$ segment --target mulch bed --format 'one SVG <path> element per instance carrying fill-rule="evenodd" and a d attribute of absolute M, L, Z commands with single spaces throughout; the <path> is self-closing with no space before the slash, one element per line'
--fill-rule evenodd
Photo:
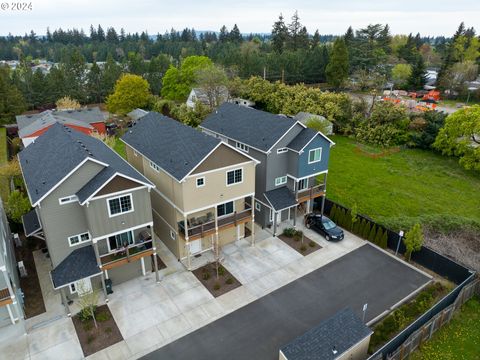
<path fill-rule="evenodd" d="M 297 242 L 294 237 L 288 237 L 282 234 L 277 237 L 295 250 L 304 256 L 305 256 L 314 252 L 321 249 L 321 246 L 306 236 L 303 236 L 303 245 L 301 240 L 297 240 Z M 302 245 L 306 246 L 302 252 Z"/>
<path fill-rule="evenodd" d="M 219 265 L 219 276 L 218 281 L 216 275 L 216 267 L 214 263 L 210 263 L 193 271 L 193 273 L 197 278 L 207 289 L 214 297 L 220 296 L 242 285 L 228 270 L 221 265 Z M 218 289 L 218 285 L 220 286 Z"/>
<path fill-rule="evenodd" d="M 20 278 L 20 285 L 24 295 L 24 309 L 26 318 L 30 318 L 44 313 L 46 310 L 42 294 L 39 280 L 33 256 L 33 251 L 46 247 L 45 241 L 33 237 L 26 239 L 23 233 L 19 233 L 23 246 L 19 247 L 15 247 L 15 251 L 16 261 L 23 261 L 27 272 L 27 277 L 23 278 Z"/>
<path fill-rule="evenodd" d="M 85 357 L 86 357 L 123 340 L 123 338 L 107 305 L 103 305 L 96 308 L 96 315 L 98 328 L 95 328 L 93 320 L 81 321 L 78 314 L 72 317 L 72 320 Z"/>
<path fill-rule="evenodd" d="M 158 269 L 159 271 L 168 267 L 166 265 L 157 254 L 157 261 Z M 154 262 L 153 255 L 151 255 L 151 260 L 152 270 L 150 271 L 154 272 Z"/>

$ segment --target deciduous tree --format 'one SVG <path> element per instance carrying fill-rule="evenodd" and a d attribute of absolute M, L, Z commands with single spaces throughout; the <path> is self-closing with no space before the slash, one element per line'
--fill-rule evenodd
<path fill-rule="evenodd" d="M 106 103 L 108 111 L 117 114 L 126 114 L 136 108 L 142 108 L 147 105 L 150 97 L 149 85 L 147 81 L 140 76 L 129 74 L 125 74 L 116 82 L 114 93 L 107 97 Z"/>

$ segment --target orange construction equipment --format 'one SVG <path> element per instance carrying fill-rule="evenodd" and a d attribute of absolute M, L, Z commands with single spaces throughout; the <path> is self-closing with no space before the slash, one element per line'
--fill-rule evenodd
<path fill-rule="evenodd" d="M 433 101 L 438 102 L 440 99 L 440 92 L 435 90 L 432 90 L 423 96 L 423 100 L 426 101 Z"/>

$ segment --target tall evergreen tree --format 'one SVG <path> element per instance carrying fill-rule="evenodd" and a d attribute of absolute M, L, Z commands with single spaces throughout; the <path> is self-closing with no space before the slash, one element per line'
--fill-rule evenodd
<path fill-rule="evenodd" d="M 221 43 L 226 42 L 228 41 L 229 37 L 229 33 L 227 27 L 224 25 L 223 25 L 220 30 L 219 36 L 219 40 Z"/>
<path fill-rule="evenodd" d="M 337 38 L 334 43 L 329 62 L 326 68 L 326 72 L 327 82 L 335 88 L 337 89 L 341 87 L 344 83 L 348 77 L 349 69 L 349 60 L 348 51 L 343 38 Z"/>
<path fill-rule="evenodd" d="M 278 53 L 282 53 L 285 47 L 286 42 L 287 42 L 289 34 L 288 33 L 288 29 L 284 21 L 283 15 L 280 13 L 278 20 L 274 23 L 271 36 L 272 46 L 273 50 Z"/>
<path fill-rule="evenodd" d="M 320 35 L 318 29 L 317 29 L 314 34 L 311 40 L 311 48 L 314 49 L 320 44 Z"/>
<path fill-rule="evenodd" d="M 424 61 L 422 56 L 418 55 L 416 61 L 412 67 L 412 71 L 407 83 L 410 88 L 415 90 L 422 89 L 423 87 L 426 83 L 426 73 Z"/>
<path fill-rule="evenodd" d="M 234 24 L 233 28 L 232 29 L 229 34 L 229 40 L 235 43 L 240 43 L 243 39 L 237 24 Z"/>

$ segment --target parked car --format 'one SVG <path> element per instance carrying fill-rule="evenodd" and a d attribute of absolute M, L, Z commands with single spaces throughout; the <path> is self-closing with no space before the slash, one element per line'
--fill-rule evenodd
<path fill-rule="evenodd" d="M 313 213 L 305 215 L 305 225 L 308 229 L 312 229 L 324 236 L 327 241 L 341 241 L 344 237 L 344 233 L 342 229 L 337 226 L 334 222 L 327 217 L 320 214 Z"/>

